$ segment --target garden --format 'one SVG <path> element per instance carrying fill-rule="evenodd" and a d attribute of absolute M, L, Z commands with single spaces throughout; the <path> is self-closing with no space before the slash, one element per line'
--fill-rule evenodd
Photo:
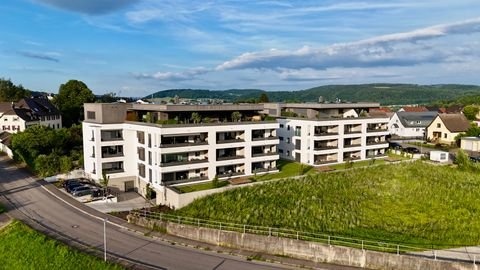
<path fill-rule="evenodd" d="M 440 166 L 418 161 L 412 162 L 363 167 L 350 170 L 308 175 L 300 179 L 289 179 L 248 187 L 239 188 L 199 199 L 186 207 L 176 211 L 177 215 L 243 224 L 286 228 L 309 232 L 326 233 L 334 235 L 377 240 L 426 247 L 424 248 L 480 245 L 480 205 L 477 201 L 480 197 L 480 177 L 476 166 Z"/>

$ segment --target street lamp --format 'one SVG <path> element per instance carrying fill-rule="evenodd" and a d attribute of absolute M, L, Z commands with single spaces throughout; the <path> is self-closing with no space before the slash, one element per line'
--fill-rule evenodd
<path fill-rule="evenodd" d="M 108 220 L 109 219 L 105 217 L 103 220 L 103 224 L 104 236 L 104 260 L 106 263 L 107 259 L 107 250 L 106 233 L 106 224 Z"/>

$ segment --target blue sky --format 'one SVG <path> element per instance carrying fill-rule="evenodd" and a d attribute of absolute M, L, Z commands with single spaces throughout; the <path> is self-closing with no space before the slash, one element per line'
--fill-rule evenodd
<path fill-rule="evenodd" d="M 82 80 L 97 94 L 112 92 L 122 95 L 141 96 L 160 90 L 172 88 L 205 88 L 209 89 L 258 88 L 268 90 L 299 90 L 320 85 L 383 82 L 430 84 L 449 83 L 480 84 L 480 0 L 451 0 L 327 1 L 245 1 L 93 0 L 3 0 L 0 9 L 0 76 L 31 89 L 57 92 L 59 85 L 70 79 Z"/>

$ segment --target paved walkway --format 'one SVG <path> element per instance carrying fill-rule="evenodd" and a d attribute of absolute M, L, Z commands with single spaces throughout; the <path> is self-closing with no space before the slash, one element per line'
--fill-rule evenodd
<path fill-rule="evenodd" d="M 480 246 L 473 246 L 469 247 L 464 247 L 448 249 L 440 250 L 434 250 L 419 252 L 414 252 L 408 253 L 414 255 L 418 255 L 430 257 L 434 259 L 443 259 L 463 261 L 470 262 L 476 262 L 480 261 Z"/>
<path fill-rule="evenodd" d="M 152 206 L 151 204 L 138 194 L 133 192 L 123 194 L 124 200 L 117 202 L 112 202 L 96 201 L 84 204 L 100 212 L 105 213 L 117 212 L 128 211 L 135 209 L 147 208 Z"/>
<path fill-rule="evenodd" d="M 4 228 L 6 226 L 11 223 L 12 219 L 5 213 L 1 214 L 0 215 L 0 229 Z"/>

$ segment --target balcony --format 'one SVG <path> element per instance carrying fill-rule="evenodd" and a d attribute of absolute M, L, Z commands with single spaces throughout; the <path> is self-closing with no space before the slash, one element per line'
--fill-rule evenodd
<path fill-rule="evenodd" d="M 122 168 L 109 168 L 107 169 L 103 169 L 102 172 L 108 174 L 119 173 L 123 173 L 124 171 L 124 169 Z"/>
<path fill-rule="evenodd" d="M 106 158 L 119 157 L 123 157 L 124 155 L 124 153 L 122 152 L 118 152 L 116 153 L 102 153 L 102 158 Z"/>
<path fill-rule="evenodd" d="M 238 159 L 242 159 L 246 157 L 242 155 L 236 155 L 234 156 L 225 156 L 217 157 L 217 161 L 232 160 Z"/>
<path fill-rule="evenodd" d="M 360 144 L 356 143 L 358 144 L 350 144 L 344 145 L 344 148 L 358 147 L 362 145 Z"/>
<path fill-rule="evenodd" d="M 204 145 L 208 145 L 208 143 L 207 141 L 203 141 L 201 142 L 190 142 L 180 143 L 164 144 L 160 144 L 160 148 L 167 148 L 182 147 L 193 146 Z"/>
<path fill-rule="evenodd" d="M 318 151 L 327 150 L 336 149 L 339 147 L 337 146 L 321 145 L 320 146 L 316 146 L 314 147 L 314 151 Z"/>
<path fill-rule="evenodd" d="M 182 160 L 176 160 L 165 162 L 160 163 L 160 167 L 166 167 L 183 165 L 192 164 L 196 164 L 209 162 L 207 158 L 204 159 L 200 159 Z"/>
<path fill-rule="evenodd" d="M 270 152 L 266 153 L 253 153 L 252 156 L 253 157 L 271 156 L 278 155 L 278 153 L 274 152 Z"/>
<path fill-rule="evenodd" d="M 339 161 L 337 160 L 317 160 L 313 163 L 316 165 L 320 165 L 327 164 L 336 163 Z"/>
<path fill-rule="evenodd" d="M 315 133 L 314 136 L 329 136 L 338 135 L 338 132 L 318 132 L 320 133 Z"/>
<path fill-rule="evenodd" d="M 252 138 L 252 141 L 256 141 L 269 140 L 275 140 L 279 139 L 278 136 L 270 136 L 268 137 L 260 137 Z"/>
<path fill-rule="evenodd" d="M 102 130 L 101 133 L 101 140 L 102 142 L 113 141 L 119 141 L 123 140 L 122 131 L 120 130 L 114 130 L 108 131 Z"/>
<path fill-rule="evenodd" d="M 379 142 L 373 141 L 367 141 L 367 143 L 365 144 L 370 145 L 377 145 L 386 144 L 389 142 L 385 141 L 377 141 Z"/>
<path fill-rule="evenodd" d="M 388 155 L 381 153 L 383 154 L 368 155 L 367 154 L 366 158 L 374 158 L 385 157 Z"/>
<path fill-rule="evenodd" d="M 234 143 L 241 142 L 245 142 L 245 140 L 243 139 L 225 139 L 223 140 L 217 140 L 218 145 L 219 144 Z"/>
<path fill-rule="evenodd" d="M 237 176 L 240 176 L 245 175 L 245 172 L 241 171 L 239 172 L 221 172 L 216 175 L 220 178 L 221 178 Z"/>

